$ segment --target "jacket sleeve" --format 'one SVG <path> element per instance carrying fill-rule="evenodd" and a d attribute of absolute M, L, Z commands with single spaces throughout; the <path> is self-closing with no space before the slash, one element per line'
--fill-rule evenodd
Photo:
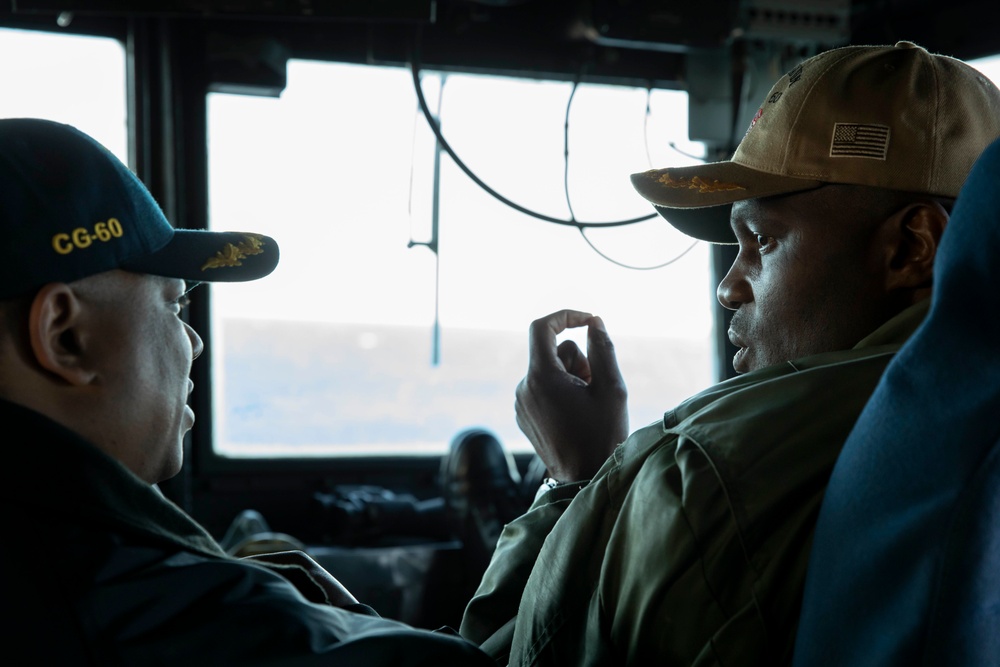
<path fill-rule="evenodd" d="M 514 624 L 525 585 L 545 540 L 557 521 L 584 484 L 574 483 L 556 487 L 539 496 L 526 513 L 506 526 L 501 535 L 489 565 L 475 595 L 467 607 L 460 628 L 460 634 L 470 641 L 481 646 L 488 654 L 503 662 L 509 653 Z"/>
<path fill-rule="evenodd" d="M 306 600 L 297 589 L 268 568 L 237 561 L 209 560 L 183 551 L 147 567 L 137 567 L 136 550 L 131 548 L 127 574 L 115 573 L 116 563 L 109 563 L 108 577 L 87 596 L 81 615 L 93 654 L 92 663 L 104 665 L 277 665 L 303 667 L 346 664 L 364 666 L 494 666 L 493 662 L 474 645 L 454 635 L 415 629 L 398 622 Z"/>
<path fill-rule="evenodd" d="M 665 664 L 686 665 L 718 664 L 746 664 L 745 657 L 724 654 L 734 647 L 748 655 L 760 655 L 761 645 L 767 641 L 767 631 L 754 598 L 756 575 L 754 565 L 747 560 L 724 487 L 719 482 L 713 462 L 688 439 L 681 437 L 676 448 L 662 448 L 647 460 L 623 499 L 620 517 L 609 540 L 598 594 L 609 629 L 611 642 L 623 664 L 640 665 L 651 655 L 657 655 Z"/>
<path fill-rule="evenodd" d="M 724 487 L 720 483 L 713 463 L 692 440 L 650 429 L 631 438 L 615 455 L 615 462 L 580 494 L 552 530 L 521 599 L 521 612 L 511 645 L 510 665 L 648 665 L 748 665 L 767 638 L 754 603 L 754 572 L 747 564 Z"/>

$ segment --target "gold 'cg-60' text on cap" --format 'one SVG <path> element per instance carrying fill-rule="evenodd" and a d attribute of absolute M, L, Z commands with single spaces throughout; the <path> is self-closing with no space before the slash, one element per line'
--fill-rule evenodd
<path fill-rule="evenodd" d="M 810 58 L 787 73 L 770 89 L 731 160 L 688 167 L 657 169 L 631 175 L 633 185 L 670 223 L 689 236 L 717 243 L 736 243 L 728 222 L 728 210 L 733 202 L 812 189 L 828 183 L 853 184 L 955 198 L 980 152 L 1000 135 L 1000 90 L 974 68 L 954 58 L 932 54 L 908 41 L 891 46 L 850 46 L 831 50 Z"/>
<path fill-rule="evenodd" d="M 249 281 L 273 272 L 279 258 L 278 244 L 268 236 L 246 232 L 222 232 L 174 229 L 144 184 L 119 160 L 93 138 L 68 125 L 36 118 L 0 119 L 0 234 L 0 300 L 24 296 L 51 282 L 71 282 L 94 274 L 117 269 L 194 281 Z"/>

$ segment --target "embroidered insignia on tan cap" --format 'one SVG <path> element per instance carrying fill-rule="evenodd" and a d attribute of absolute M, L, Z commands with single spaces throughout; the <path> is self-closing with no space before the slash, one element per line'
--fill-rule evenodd
<path fill-rule="evenodd" d="M 888 152 L 890 133 L 890 127 L 883 125 L 836 123 L 833 132 L 830 150 L 830 157 L 847 157 L 868 158 L 886 160 Z"/>
<path fill-rule="evenodd" d="M 263 247 L 265 243 L 260 235 L 244 234 L 245 241 L 236 245 L 228 243 L 213 257 L 209 258 L 201 268 L 202 272 L 208 269 L 241 266 L 242 260 L 249 256 L 260 254 L 264 252 Z"/>
<path fill-rule="evenodd" d="M 658 178 L 657 182 L 669 188 L 684 188 L 698 191 L 700 193 L 709 193 L 723 191 L 742 190 L 746 188 L 737 184 L 722 182 L 718 180 L 706 181 L 697 176 L 690 178 L 680 178 L 676 179 L 672 178 L 668 172 Z"/>

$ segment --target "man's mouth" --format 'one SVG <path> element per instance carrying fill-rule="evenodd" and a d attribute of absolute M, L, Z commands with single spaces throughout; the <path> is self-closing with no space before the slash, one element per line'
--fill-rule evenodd
<path fill-rule="evenodd" d="M 193 424 L 195 419 L 195 415 L 193 409 L 187 401 L 184 406 L 184 410 L 189 416 L 190 414 L 191 424 Z M 187 393 L 188 399 L 193 391 L 193 382 L 189 377 L 188 382 L 188 389 Z"/>
<path fill-rule="evenodd" d="M 744 362 L 744 358 L 747 352 L 747 344 L 741 336 L 730 328 L 727 333 L 730 341 L 738 350 L 735 354 L 732 362 L 734 370 L 738 373 L 745 372 L 747 369 L 743 367 Z"/>
<path fill-rule="evenodd" d="M 727 332 L 728 337 L 730 341 L 735 347 L 743 349 L 747 347 L 742 337 L 736 332 L 731 328 Z"/>

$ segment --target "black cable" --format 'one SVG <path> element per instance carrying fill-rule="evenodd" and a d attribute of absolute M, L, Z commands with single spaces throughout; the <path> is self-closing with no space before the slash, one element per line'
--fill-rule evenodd
<path fill-rule="evenodd" d="M 579 78 L 574 80 L 570 94 L 567 101 L 564 128 L 564 192 L 567 206 L 570 216 L 570 221 L 576 222 L 575 214 L 572 206 L 569 188 L 569 124 L 571 107 L 579 84 Z"/>
<path fill-rule="evenodd" d="M 643 139 L 645 147 L 648 166 L 652 169 L 654 169 L 649 148 L 648 126 L 651 113 L 651 105 L 652 85 L 647 87 L 647 92 L 645 112 L 643 127 Z M 695 155 L 681 150 L 674 141 L 669 141 L 667 146 L 677 153 L 687 158 L 700 161 L 705 164 L 706 160 L 704 157 Z"/>
<path fill-rule="evenodd" d="M 411 145 L 411 154 L 409 175 L 407 211 L 410 221 L 410 232 L 411 242 L 413 236 L 412 229 L 413 209 L 412 211 L 414 188 L 415 164 L 417 137 L 417 122 L 419 111 L 419 106 L 414 109 L 413 127 Z"/>
<path fill-rule="evenodd" d="M 662 263 L 649 266 L 637 266 L 623 263 L 610 257 L 596 247 L 592 241 L 586 236 L 585 229 L 580 228 L 580 232 L 586 242 L 594 252 L 604 259 L 614 264 L 627 269 L 642 271 L 653 270 L 663 268 L 672 264 L 679 260 L 694 248 L 700 241 L 696 240 L 684 250 L 677 255 Z"/>
<path fill-rule="evenodd" d="M 648 131 L 649 120 L 651 115 L 651 107 L 652 85 L 651 83 L 647 88 L 646 102 L 645 109 L 643 127 L 643 141 L 647 159 L 647 163 L 650 169 L 654 169 L 651 157 L 649 142 Z"/>
<path fill-rule="evenodd" d="M 486 192 L 509 207 L 527 215 L 552 223 L 581 228 L 588 227 L 611 227 L 628 225 L 656 218 L 658 214 L 654 213 L 639 217 L 624 220 L 608 222 L 583 222 L 575 220 L 567 220 L 535 212 L 508 199 L 494 190 L 479 178 L 458 156 L 444 137 L 427 104 L 422 91 L 419 74 L 420 68 L 416 57 L 411 64 L 411 70 L 414 87 L 420 107 L 430 128 L 441 146 L 448 154 L 459 168 L 474 182 Z"/>
<path fill-rule="evenodd" d="M 646 216 L 620 221 L 597 223 L 580 222 L 575 219 L 569 192 L 569 120 L 571 107 L 580 79 L 575 79 L 567 104 L 564 128 L 564 192 L 571 220 L 563 220 L 535 212 L 513 202 L 499 194 L 474 174 L 457 155 L 445 139 L 436 120 L 431 113 L 424 97 L 420 80 L 419 58 L 415 54 L 411 64 L 411 72 L 419 107 L 440 145 L 467 176 L 488 193 L 506 205 L 525 214 L 548 222 L 577 227 L 585 241 L 599 256 L 616 265 L 633 270 L 652 270 L 665 267 L 678 261 L 697 245 L 697 240 L 676 256 L 660 264 L 643 267 L 629 265 L 615 260 L 598 249 L 586 235 L 585 229 L 589 227 L 611 227 L 632 224 L 656 218 L 659 214 L 655 213 Z M 646 147 L 647 159 L 651 164 L 647 131 L 650 112 L 650 101 L 652 90 L 652 85 L 647 90 L 647 97 L 643 133 Z M 420 31 L 417 33 L 417 52 L 419 52 Z M 675 150 L 681 151 L 672 145 Z"/>
<path fill-rule="evenodd" d="M 590 248 L 602 258 L 616 265 L 627 269 L 643 271 L 659 269 L 671 265 L 683 257 L 699 243 L 697 239 L 676 256 L 659 264 L 648 266 L 637 266 L 624 263 L 614 259 L 600 250 L 587 236 L 584 228 L 580 227 L 579 230 L 583 238 Z M 643 137 L 648 163 L 652 169 L 652 162 L 649 148 L 648 123 L 651 113 L 651 105 L 652 85 L 647 88 L 647 92 L 643 128 Z M 568 173 L 568 125 L 569 109 L 567 104 L 567 119 L 565 156 L 567 161 L 566 168 Z M 679 150 L 673 141 L 668 145 L 680 154 L 703 161 L 703 159 L 690 155 Z M 568 180 L 567 176 L 566 195 L 569 204 Z M 573 95 L 569 96 L 571 103 Z"/>
<path fill-rule="evenodd" d="M 669 141 L 668 146 L 677 153 L 681 155 L 690 159 L 701 161 L 702 163 L 706 162 L 704 157 L 695 155 L 684 151 L 680 149 L 674 141 Z"/>

